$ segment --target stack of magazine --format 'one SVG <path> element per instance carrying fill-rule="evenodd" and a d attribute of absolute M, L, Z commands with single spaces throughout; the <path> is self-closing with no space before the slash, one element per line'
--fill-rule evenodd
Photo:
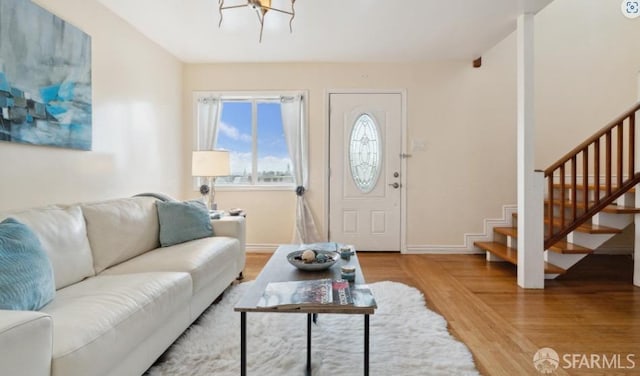
<path fill-rule="evenodd" d="M 327 305 L 365 307 L 377 307 L 372 293 L 368 285 L 349 285 L 348 281 L 343 280 L 320 279 L 316 280 L 297 281 L 279 282 L 269 282 L 266 288 L 256 307 L 269 308 L 280 308 L 319 307 Z"/>

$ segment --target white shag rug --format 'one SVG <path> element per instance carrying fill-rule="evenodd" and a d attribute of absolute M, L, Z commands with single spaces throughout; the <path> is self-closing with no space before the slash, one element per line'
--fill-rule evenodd
<path fill-rule="evenodd" d="M 394 375 L 412 376 L 435 375 L 478 375 L 470 352 L 465 345 L 453 338 L 448 331 L 445 318 L 427 309 L 421 291 L 400 283 L 386 281 L 370 284 L 378 305 L 376 313 L 370 316 L 370 374 L 379 376 Z M 209 308 L 148 372 L 149 376 L 194 376 L 198 375 L 235 376 L 240 375 L 240 314 L 233 311 L 233 307 L 252 282 L 246 282 L 229 288 L 221 301 Z M 247 344 L 248 374 L 266 376 L 303 375 L 306 364 L 306 314 L 266 313 L 247 313 Z M 363 334 L 364 320 L 362 315 L 340 315 L 320 314 L 317 323 L 312 326 L 312 374 L 319 376 L 339 375 L 346 376 L 363 374 Z"/>

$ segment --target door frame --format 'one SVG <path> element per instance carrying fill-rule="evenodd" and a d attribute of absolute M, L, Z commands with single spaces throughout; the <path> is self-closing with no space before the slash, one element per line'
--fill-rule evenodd
<path fill-rule="evenodd" d="M 324 236 L 329 240 L 329 227 L 330 193 L 329 180 L 330 168 L 329 158 L 330 152 L 330 98 L 331 94 L 399 94 L 401 98 L 401 153 L 408 154 L 407 149 L 407 89 L 326 89 L 324 109 L 325 125 L 324 139 L 326 140 L 324 147 L 324 159 L 326 162 L 324 174 L 323 173 L 325 194 L 324 217 L 323 226 L 325 227 Z M 401 196 L 400 209 L 400 253 L 407 253 L 407 241 L 406 237 L 407 225 L 407 181 L 406 177 L 407 165 L 407 157 L 401 159 L 400 183 L 403 189 Z"/>

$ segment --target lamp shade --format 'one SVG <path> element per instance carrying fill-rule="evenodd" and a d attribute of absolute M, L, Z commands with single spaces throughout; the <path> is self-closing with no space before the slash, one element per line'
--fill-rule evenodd
<path fill-rule="evenodd" d="M 229 152 L 227 151 L 209 150 L 211 151 L 194 151 L 192 155 L 192 176 L 207 177 L 227 176 L 230 175 L 230 171 Z"/>

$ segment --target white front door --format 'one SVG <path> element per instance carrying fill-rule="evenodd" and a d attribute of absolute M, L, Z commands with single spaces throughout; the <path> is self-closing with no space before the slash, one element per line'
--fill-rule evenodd
<path fill-rule="evenodd" d="M 330 135 L 329 160 L 330 171 L 329 186 L 329 240 L 338 242 L 352 244 L 359 250 L 384 251 L 399 251 L 401 244 L 401 196 L 404 189 L 401 185 L 402 121 L 402 97 L 400 93 L 330 93 L 329 98 L 329 131 Z"/>

